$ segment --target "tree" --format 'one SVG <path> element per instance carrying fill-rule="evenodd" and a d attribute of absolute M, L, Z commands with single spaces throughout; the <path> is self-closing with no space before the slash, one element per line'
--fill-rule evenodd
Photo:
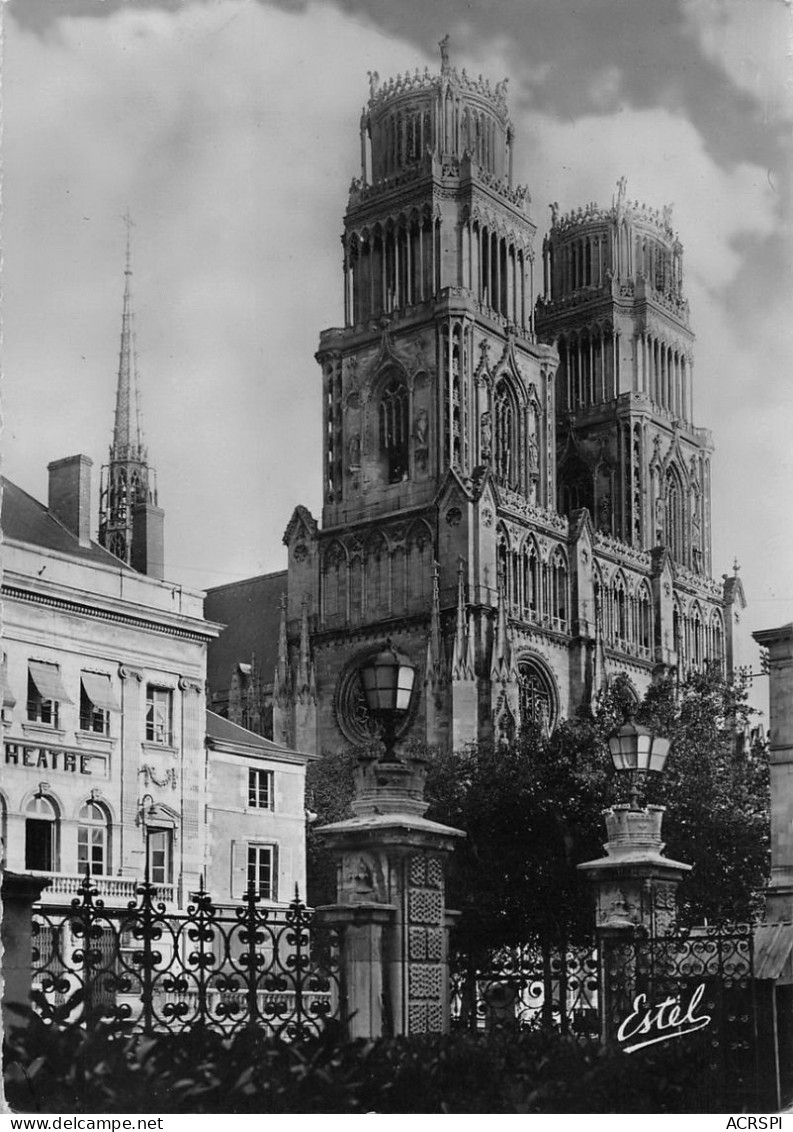
<path fill-rule="evenodd" d="M 473 953 L 525 941 L 557 947 L 583 942 L 592 935 L 593 896 L 577 864 L 601 856 L 606 834 L 602 811 L 629 798 L 629 785 L 613 772 L 607 739 L 630 716 L 671 740 L 666 772 L 646 784 L 645 801 L 666 805 L 663 827 L 667 856 L 694 866 L 679 887 L 681 922 L 751 918 L 759 908 L 758 891 L 767 880 L 769 849 L 768 761 L 764 740 L 751 728 L 753 715 L 744 688 L 713 671 L 689 676 L 681 685 L 670 679 L 653 685 L 639 705 L 626 678 L 617 676 L 599 698 L 595 710 L 559 724 L 550 737 L 531 727 L 506 746 L 475 745 L 455 753 L 424 750 L 430 760 L 426 792 L 429 818 L 464 830 L 467 836 L 450 858 L 447 905 L 462 912 L 456 935 L 462 948 Z M 313 905 L 335 901 L 335 867 L 315 829 L 350 816 L 356 750 L 327 755 L 308 769 L 307 805 L 319 815 L 308 834 L 308 899 Z"/>
<path fill-rule="evenodd" d="M 473 952 L 530 940 L 560 948 L 591 935 L 593 898 L 578 864 L 601 855 L 605 833 L 603 809 L 628 799 L 630 786 L 612 771 L 607 738 L 631 715 L 671 740 L 667 770 L 659 781 L 647 783 L 646 801 L 665 804 L 664 829 L 667 855 L 694 866 L 680 887 L 680 921 L 750 918 L 758 908 L 758 889 L 765 883 L 768 866 L 768 765 L 763 739 L 748 740 L 752 715 L 744 689 L 713 672 L 690 676 L 679 688 L 670 680 L 653 686 L 639 706 L 626 679 L 617 677 L 601 697 L 594 712 L 560 724 L 549 738 L 530 728 L 509 745 L 490 748 L 480 745 L 454 755 L 435 755 L 428 781 L 429 817 L 464 829 L 469 837 L 451 860 L 449 904 L 462 912 L 457 938 L 463 949 Z"/>
<path fill-rule="evenodd" d="M 649 799 L 665 805 L 664 828 L 667 855 L 694 866 L 681 883 L 679 891 L 680 920 L 687 923 L 700 923 L 704 920 L 745 920 L 754 918 L 761 907 L 761 889 L 767 882 L 770 860 L 769 777 L 767 744 L 759 728 L 751 727 L 757 712 L 750 707 L 743 682 L 727 683 L 715 668 L 701 674 L 692 673 L 678 690 L 670 679 L 651 687 L 638 714 L 639 721 L 672 740 L 665 773 L 647 789 Z"/>

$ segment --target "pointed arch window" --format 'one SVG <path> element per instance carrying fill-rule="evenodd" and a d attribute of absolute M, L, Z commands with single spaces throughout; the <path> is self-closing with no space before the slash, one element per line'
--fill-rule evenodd
<path fill-rule="evenodd" d="M 530 539 L 524 546 L 522 554 L 523 586 L 523 611 L 531 620 L 538 621 L 540 616 L 539 597 L 540 588 L 539 581 L 539 553 L 535 542 Z"/>
<path fill-rule="evenodd" d="M 389 562 L 388 548 L 385 538 L 380 534 L 376 534 L 369 543 L 367 548 L 366 563 L 367 586 L 366 601 L 372 608 L 381 610 L 390 607 Z"/>
<path fill-rule="evenodd" d="M 539 726 L 545 731 L 550 731 L 556 723 L 556 697 L 550 680 L 546 672 L 533 659 L 521 659 L 518 664 L 520 719 L 523 726 L 532 725 Z"/>
<path fill-rule="evenodd" d="M 410 531 L 406 542 L 407 556 L 407 573 L 410 603 L 424 604 L 431 594 L 431 568 L 434 555 L 432 535 L 425 523 L 418 523 Z"/>
<path fill-rule="evenodd" d="M 568 576 L 567 563 L 563 552 L 557 547 L 552 556 L 550 565 L 551 609 L 552 627 L 563 630 L 567 628 L 568 618 Z"/>
<path fill-rule="evenodd" d="M 620 574 L 614 579 L 612 596 L 613 622 L 613 635 L 617 644 L 623 646 L 627 645 L 630 636 L 629 629 L 629 606 L 627 590 L 624 578 Z"/>
<path fill-rule="evenodd" d="M 85 803 L 81 808 L 78 815 L 78 871 L 83 875 L 108 875 L 110 871 L 110 839 L 108 814 L 100 803 L 92 800 Z"/>
<path fill-rule="evenodd" d="M 513 393 L 507 381 L 502 379 L 496 386 L 494 400 L 494 452 L 496 477 L 502 485 L 512 490 L 519 490 L 519 474 L 520 470 L 518 412 Z"/>
<path fill-rule="evenodd" d="M 674 559 L 679 562 L 684 562 L 684 506 L 682 486 L 679 473 L 674 467 L 669 467 L 666 474 L 665 519 L 667 548 Z"/>
<path fill-rule="evenodd" d="M 641 654 L 646 658 L 650 658 L 653 646 L 653 614 L 652 599 L 647 584 L 642 584 L 638 597 L 638 643 Z"/>
<path fill-rule="evenodd" d="M 391 484 L 402 482 L 408 478 L 409 470 L 409 400 L 407 387 L 399 377 L 395 375 L 388 381 L 383 391 L 379 406 L 379 439 L 381 456 L 384 462 L 387 482 Z"/>
<path fill-rule="evenodd" d="M 347 557 L 343 547 L 338 543 L 333 543 L 325 554 L 323 565 L 323 586 L 324 612 L 325 618 L 346 617 L 348 572 L 347 565 Z"/>
<path fill-rule="evenodd" d="M 718 667 L 719 671 L 723 673 L 724 665 L 724 628 L 722 618 L 720 612 L 714 612 L 711 624 L 711 634 L 712 650 L 711 659 Z"/>
<path fill-rule="evenodd" d="M 692 628 L 692 636 L 693 664 L 698 669 L 702 669 L 704 658 L 703 627 L 703 621 L 699 607 L 695 606 L 693 612 L 691 630 Z"/>

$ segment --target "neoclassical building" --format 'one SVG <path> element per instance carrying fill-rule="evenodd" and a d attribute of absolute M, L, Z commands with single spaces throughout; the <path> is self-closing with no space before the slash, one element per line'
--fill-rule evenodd
<path fill-rule="evenodd" d="M 43 904 L 68 909 L 87 873 L 108 908 L 125 908 L 146 870 L 169 911 L 184 909 L 202 883 L 218 904 L 238 903 L 249 884 L 268 905 L 288 904 L 297 888 L 305 894 L 305 769 L 310 756 L 267 740 L 206 710 L 207 647 L 222 627 L 204 617 L 203 594 L 163 580 L 163 522 L 137 412 L 138 394 L 132 346 L 131 274 L 128 248 L 113 440 L 103 475 L 97 541 L 92 539 L 92 461 L 82 454 L 50 463 L 48 501 L 43 504 L 6 479 L 0 480 L 3 547 L 2 595 L 0 817 L 0 868 L 44 883 Z"/>
<path fill-rule="evenodd" d="M 285 532 L 289 571 L 281 583 L 280 631 L 270 642 L 274 736 L 279 741 L 317 752 L 364 741 L 371 730 L 359 683 L 360 664 L 389 640 L 415 664 L 419 679 L 400 736 L 451 746 L 511 734 L 527 719 L 549 726 L 592 699 L 612 675 L 625 672 L 639 696 L 658 675 L 716 661 L 729 673 L 736 664 L 736 627 L 745 598 L 737 573 L 718 582 L 711 577 L 710 498 L 711 436 L 693 423 L 693 339 L 684 292 L 683 253 L 670 214 L 627 199 L 624 178 L 607 209 L 590 204 L 563 217 L 555 204 L 539 262 L 528 190 L 513 183 L 514 134 L 503 84 L 473 78 L 451 65 L 443 42 L 440 73 L 406 74 L 381 85 L 374 75 L 360 123 L 361 165 L 351 185 L 343 232 L 344 326 L 322 331 L 317 358 L 321 370 L 323 508 L 320 522 L 299 505 Z M 236 668 L 252 659 L 225 637 L 223 666 L 208 660 L 212 702 L 228 705 Z M 207 616 L 228 621 L 235 610 L 232 586 L 208 591 Z M 244 590 L 273 594 L 272 577 L 249 580 Z M 250 612 L 262 625 L 273 616 L 269 608 Z"/>

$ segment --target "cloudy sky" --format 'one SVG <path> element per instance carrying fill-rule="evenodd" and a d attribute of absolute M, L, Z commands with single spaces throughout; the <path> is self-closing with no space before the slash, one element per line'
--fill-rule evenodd
<path fill-rule="evenodd" d="M 7 0 L 4 13 L 4 471 L 11 479 L 44 500 L 47 462 L 81 450 L 95 461 L 96 482 L 111 437 L 123 280 L 125 210 L 134 215 L 133 258 L 138 357 L 145 431 L 166 514 L 167 577 L 198 589 L 285 566 L 281 537 L 296 502 L 320 510 L 320 372 L 313 358 L 320 329 L 341 322 L 341 224 L 350 178 L 358 172 L 358 117 L 368 92 L 367 70 L 383 77 L 438 63 L 437 41 L 448 31 L 453 63 L 496 80 L 510 76 L 509 99 L 518 141 L 516 179 L 529 185 L 541 240 L 553 199 L 565 210 L 591 200 L 609 204 L 618 178 L 627 175 L 629 196 L 659 206 L 670 202 L 685 250 L 686 284 L 696 336 L 696 423 L 714 430 L 714 573 L 730 571 L 737 556 L 749 603 L 748 627 L 769 627 L 793 618 L 793 454 L 793 319 L 791 315 L 791 16 L 785 0 L 398 0 Z"/>

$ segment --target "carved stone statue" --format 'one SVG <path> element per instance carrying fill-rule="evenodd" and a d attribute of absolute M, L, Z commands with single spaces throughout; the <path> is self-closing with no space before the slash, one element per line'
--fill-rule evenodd
<path fill-rule="evenodd" d="M 349 464 L 351 468 L 356 468 L 360 467 L 361 457 L 361 448 L 360 435 L 356 432 L 350 438 L 348 445 Z"/>
<path fill-rule="evenodd" d="M 427 411 L 421 408 L 416 415 L 414 426 L 415 454 L 417 467 L 422 471 L 426 470 L 428 462 L 429 436 L 429 420 Z"/>
<path fill-rule="evenodd" d="M 491 415 L 489 411 L 485 411 L 482 415 L 480 425 L 481 449 L 481 456 L 483 461 L 489 460 L 492 450 L 492 430 Z"/>

